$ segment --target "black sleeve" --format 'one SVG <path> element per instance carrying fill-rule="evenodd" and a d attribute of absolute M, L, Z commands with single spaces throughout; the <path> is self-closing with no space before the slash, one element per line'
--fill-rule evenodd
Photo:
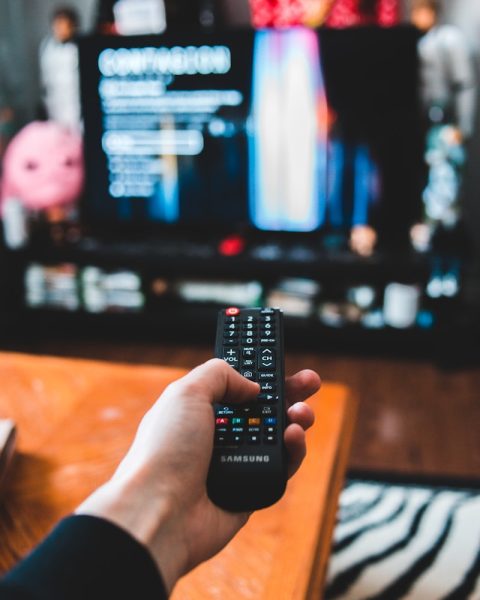
<path fill-rule="evenodd" d="M 131 598 L 137 600 L 166 600 L 167 596 L 161 576 L 148 550 L 123 530 L 110 522 L 99 518 L 79 515 L 66 518 L 52 532 L 34 551 L 14 568 L 0 583 L 0 599 L 5 600 L 104 600 L 111 598 Z"/>

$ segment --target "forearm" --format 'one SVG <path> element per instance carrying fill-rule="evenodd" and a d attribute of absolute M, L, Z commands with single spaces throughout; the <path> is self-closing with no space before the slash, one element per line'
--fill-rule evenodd
<path fill-rule="evenodd" d="M 111 598 L 129 597 L 138 600 L 160 600 L 167 597 L 164 585 L 157 567 L 147 550 L 124 530 L 107 521 L 89 516 L 75 516 L 63 520 L 41 544 L 0 582 L 0 596 L 7 599 L 32 600 L 91 600 Z"/>

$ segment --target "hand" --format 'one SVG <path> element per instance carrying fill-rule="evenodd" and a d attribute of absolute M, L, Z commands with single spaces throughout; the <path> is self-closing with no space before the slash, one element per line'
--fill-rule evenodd
<path fill-rule="evenodd" d="M 372 254 L 377 241 L 377 233 L 373 228 L 367 225 L 357 225 L 352 228 L 350 239 L 350 247 L 352 251 L 363 257 L 370 257 Z"/>
<path fill-rule="evenodd" d="M 229 513 L 214 505 L 207 496 L 205 484 L 212 452 L 214 432 L 213 403 L 238 403 L 252 400 L 260 393 L 258 384 L 250 382 L 221 360 L 213 359 L 191 371 L 188 375 L 168 386 L 140 423 L 134 442 L 110 481 L 100 488 L 77 509 L 76 514 L 89 514 L 110 520 L 126 530 L 149 549 L 159 568 L 169 593 L 179 577 L 220 551 L 247 521 L 249 515 L 245 513 Z M 284 438 L 289 458 L 289 477 L 298 469 L 306 453 L 305 432 L 314 422 L 312 409 L 302 402 L 320 388 L 320 380 L 316 372 L 305 370 L 286 380 L 287 413 L 290 423 L 286 428 Z"/>

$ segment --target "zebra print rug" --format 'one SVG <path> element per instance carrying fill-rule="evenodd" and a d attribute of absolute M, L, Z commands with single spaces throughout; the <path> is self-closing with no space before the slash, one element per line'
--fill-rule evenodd
<path fill-rule="evenodd" d="M 396 485 L 350 480 L 341 494 L 338 521 L 334 534 L 332 554 L 328 570 L 325 598 L 345 600 L 393 600 L 401 599 L 416 600 L 480 600 L 480 492 L 428 487 Z"/>

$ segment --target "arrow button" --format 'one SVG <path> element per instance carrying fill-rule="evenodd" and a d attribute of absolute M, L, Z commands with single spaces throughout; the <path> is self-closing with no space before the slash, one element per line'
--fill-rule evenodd
<path fill-rule="evenodd" d="M 275 351 L 269 348 L 262 348 L 258 356 L 258 369 L 261 371 L 271 370 L 275 370 L 276 366 L 275 355 Z"/>

